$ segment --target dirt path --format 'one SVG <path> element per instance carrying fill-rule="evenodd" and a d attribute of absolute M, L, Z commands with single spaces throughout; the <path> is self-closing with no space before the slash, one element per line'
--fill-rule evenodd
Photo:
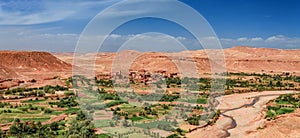
<path fill-rule="evenodd" d="M 42 122 L 42 125 L 50 124 L 54 122 L 58 122 L 65 119 L 67 116 L 66 114 L 62 114 L 57 116 L 51 118 L 51 119 L 46 122 Z"/>

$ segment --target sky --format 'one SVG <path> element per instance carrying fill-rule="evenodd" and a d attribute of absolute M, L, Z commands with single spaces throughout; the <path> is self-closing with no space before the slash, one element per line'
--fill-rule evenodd
<path fill-rule="evenodd" d="M 89 23 L 96 15 L 115 4 L 120 2 L 120 0 L 62 0 L 58 1 L 46 0 L 0 0 L 0 50 L 31 50 L 55 52 L 73 52 L 79 39 L 81 34 Z M 191 7 L 205 18 L 212 28 L 221 43 L 223 48 L 229 48 L 235 46 L 244 46 L 263 47 L 287 49 L 300 49 L 300 0 L 195 0 L 180 0 L 185 4 Z M 167 20 L 155 18 L 141 18 L 124 23 L 111 33 L 104 36 L 90 36 L 90 42 L 100 37 L 107 37 L 103 45 L 102 51 L 116 51 L 123 44 L 130 40 L 134 39 L 135 43 L 131 42 L 126 44 L 139 45 L 145 45 L 145 47 L 150 47 L 162 45 L 169 51 L 176 48 L 172 47 L 175 41 L 182 43 L 187 49 L 194 50 L 201 49 L 200 45 L 193 35 L 185 28 L 176 23 Z M 115 21 L 121 18 L 151 12 L 159 14 L 171 9 L 170 16 L 175 16 L 180 14 L 184 9 L 177 8 L 170 6 L 166 7 L 154 5 L 147 5 L 148 7 L 142 10 L 135 10 L 145 2 L 145 0 L 128 0 L 131 2 L 121 8 L 115 7 L 111 10 L 113 13 L 107 15 L 107 20 Z M 187 16 L 187 20 L 193 22 L 193 18 Z M 161 0 L 164 2 L 174 2 L 174 0 Z M 99 29 L 105 29 L 105 26 L 100 26 Z M 202 40 L 209 40 L 207 37 Z"/>

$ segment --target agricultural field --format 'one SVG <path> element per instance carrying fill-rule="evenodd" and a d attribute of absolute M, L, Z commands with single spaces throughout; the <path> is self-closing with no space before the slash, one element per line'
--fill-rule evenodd
<path fill-rule="evenodd" d="M 213 93 L 211 88 L 213 84 L 217 85 L 222 83 L 227 84 L 221 88 L 226 92 L 222 94 L 246 93 L 253 91 L 290 90 L 295 90 L 299 89 L 299 77 L 287 75 L 247 74 L 243 73 L 229 73 L 225 74 L 219 74 L 220 78 L 216 79 L 202 78 L 167 78 L 159 80 L 155 82 L 145 83 L 131 82 L 128 88 L 134 88 L 132 91 L 125 88 L 120 91 L 116 91 L 113 87 L 114 81 L 100 79 L 100 80 L 89 79 L 82 76 L 75 76 L 65 81 L 69 87 L 55 86 L 47 86 L 36 88 L 20 88 L 8 89 L 1 92 L 0 115 L 0 122 L 3 136 L 18 136 L 24 133 L 29 137 L 39 135 L 61 137 L 71 136 L 80 131 L 89 131 L 88 135 L 92 137 L 137 137 L 139 136 L 161 138 L 159 137 L 183 137 L 192 131 L 209 125 L 212 126 L 216 123 L 222 112 L 211 107 L 218 104 L 214 99 L 223 93 Z M 299 105 L 298 95 L 284 95 L 269 103 L 266 119 L 275 119 L 277 115 L 293 112 Z M 81 129 L 73 128 L 76 123 L 87 126 Z M 189 125 L 192 129 L 183 130 L 179 128 L 185 125 Z M 20 132 L 16 130 L 23 128 L 25 124 L 31 126 Z M 154 91 L 149 90 L 150 85 L 159 88 Z M 29 132 L 34 128 L 35 132 Z M 39 131 L 44 131 L 40 135 Z M 164 91 L 162 87 L 166 88 Z"/>
<path fill-rule="evenodd" d="M 213 110 L 207 105 L 215 103 L 210 99 L 214 99 L 214 95 L 211 95 L 211 87 L 212 83 L 220 83 L 224 82 L 225 86 L 224 88 L 225 92 L 224 94 L 245 93 L 255 91 L 291 90 L 295 90 L 299 89 L 299 78 L 288 74 L 278 75 L 263 74 L 231 73 L 219 74 L 220 78 L 215 80 L 207 78 L 187 78 L 179 79 L 179 77 L 162 79 L 155 82 L 143 83 L 133 82 L 133 81 L 122 91 L 115 91 L 111 88 L 114 86 L 114 81 L 109 81 L 101 79 L 96 81 L 91 87 L 79 87 L 80 101 L 84 103 L 90 118 L 95 118 L 94 122 L 95 126 L 101 128 L 104 133 L 116 137 L 124 136 L 125 137 L 133 137 L 128 133 L 119 133 L 107 128 L 125 128 L 138 130 L 149 130 L 153 134 L 152 137 L 172 137 L 183 136 L 191 130 L 179 130 L 180 126 L 184 125 L 201 126 L 213 125 L 218 119 L 221 114 L 220 110 Z M 162 134 L 169 134 L 167 135 L 154 135 L 158 131 Z M 155 91 L 151 91 L 149 87 L 153 87 L 157 88 Z M 80 84 L 92 84 L 83 82 L 88 80 L 84 79 Z M 167 92 L 163 91 L 162 87 L 165 87 Z M 99 109 L 104 111 L 101 113 L 97 112 Z M 132 90 L 125 89 L 127 88 L 135 88 Z M 139 93 L 139 91 L 144 91 L 144 93 Z M 140 131 L 142 132 L 147 135 L 144 131 Z M 226 77 L 221 77 L 226 75 Z"/>
<path fill-rule="evenodd" d="M 267 108 L 266 115 L 267 113 L 266 117 L 268 120 L 272 120 L 276 119 L 276 116 L 284 114 L 292 113 L 293 112 L 298 108 L 300 108 L 300 94 L 285 94 L 287 95 L 282 95 L 275 99 L 269 102 Z"/>
<path fill-rule="evenodd" d="M 1 100 L 0 105 L 0 114 L 1 136 L 5 137 L 63 137 L 69 135 L 74 135 L 75 132 L 69 131 L 76 128 L 69 127 L 74 124 L 87 121 L 85 115 L 81 112 L 73 91 L 64 87 L 58 86 L 48 86 L 37 88 L 19 88 L 8 90 L 3 91 Z M 93 126 L 89 126 L 86 130 L 91 131 L 90 136 L 94 135 L 93 132 Z M 82 126 L 88 125 L 92 123 L 90 123 Z"/>

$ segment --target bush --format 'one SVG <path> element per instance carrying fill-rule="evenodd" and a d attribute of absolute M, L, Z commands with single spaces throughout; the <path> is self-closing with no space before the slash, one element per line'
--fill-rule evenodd
<path fill-rule="evenodd" d="M 66 95 L 65 96 L 69 97 L 70 96 L 74 96 L 76 94 L 72 91 L 67 91 L 63 93 Z"/>
<path fill-rule="evenodd" d="M 173 134 L 166 137 L 167 138 L 179 138 L 181 137 L 176 134 Z"/>
<path fill-rule="evenodd" d="M 52 110 L 47 108 L 47 109 L 44 110 L 44 113 L 48 113 L 49 114 L 53 112 Z"/>

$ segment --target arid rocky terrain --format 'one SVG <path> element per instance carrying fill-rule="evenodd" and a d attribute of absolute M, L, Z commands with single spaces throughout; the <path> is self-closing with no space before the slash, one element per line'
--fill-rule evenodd
<path fill-rule="evenodd" d="M 223 97 L 218 99 L 221 103 L 219 107 L 222 113 L 221 117 L 218 120 L 215 125 L 199 129 L 188 134 L 187 137 L 193 138 L 198 136 L 203 137 L 226 137 L 228 136 L 233 138 L 252 137 L 265 138 L 272 137 L 278 137 L 282 138 L 285 137 L 298 138 L 300 130 L 298 126 L 299 124 L 299 110 L 298 110 L 291 114 L 281 115 L 275 120 L 270 121 L 266 122 L 264 118 L 265 111 L 267 102 L 277 97 L 282 94 L 298 93 L 294 91 L 265 91 L 263 92 L 257 92 L 241 94 L 235 94 L 223 96 Z"/>
<path fill-rule="evenodd" d="M 46 52 L 33 52 L 19 51 L 21 52 L 15 51 L 0 51 L 0 56 L 1 60 L 0 61 L 1 69 L 2 69 L 0 78 L 8 78 L 8 76 L 13 77 L 11 78 L 16 77 L 16 78 L 24 76 L 25 77 L 32 77 L 43 76 L 48 73 L 49 73 L 49 77 L 51 77 L 51 75 L 60 75 L 64 72 L 69 72 L 72 66 L 69 64 L 57 58 L 51 54 Z"/>
<path fill-rule="evenodd" d="M 97 73 L 107 73 L 111 72 L 112 66 L 116 66 L 117 64 L 130 64 L 132 70 L 137 70 L 144 69 L 151 72 L 162 70 L 169 72 L 177 72 L 178 70 L 175 63 L 180 60 L 186 64 L 190 63 L 196 65 L 200 73 L 210 72 L 210 62 L 207 53 L 213 54 L 216 50 L 200 50 L 196 51 L 186 51 L 175 53 L 146 52 L 142 53 L 137 51 L 124 51 L 117 54 L 115 53 L 97 53 L 80 54 L 75 58 L 81 61 L 85 61 L 88 63 L 96 57 L 96 61 L 95 65 Z M 48 78 L 49 77 L 69 75 L 72 70 L 72 66 L 74 57 L 74 53 L 58 53 L 52 54 L 45 52 L 11 51 L 0 51 L 0 80 L 11 79 L 15 78 L 30 79 Z M 241 47 L 233 47 L 223 51 L 225 59 L 227 72 L 253 72 L 278 73 L 287 72 L 299 74 L 300 62 L 300 50 L 287 50 L 263 48 Z M 131 61 L 131 64 L 125 61 Z"/>
<path fill-rule="evenodd" d="M 296 75 L 300 74 L 300 50 L 288 50 L 264 48 L 259 48 L 239 46 L 222 50 L 207 50 L 185 51 L 174 53 L 150 52 L 126 51 L 122 51 L 118 53 L 110 53 L 108 52 L 96 53 L 76 54 L 74 59 L 74 53 L 57 53 L 22 51 L 0 51 L 0 88 L 6 88 L 19 85 L 25 82 L 37 81 L 38 82 L 30 85 L 37 85 L 46 83 L 50 84 L 63 83 L 56 78 L 69 78 L 72 74 L 72 64 L 75 63 L 76 67 L 80 67 L 84 70 L 93 70 L 88 72 L 96 71 L 96 74 L 110 74 L 124 70 L 125 74 L 130 70 L 137 71 L 143 70 L 150 72 L 165 71 L 166 73 L 185 72 L 190 72 L 195 73 L 197 69 L 199 73 L 198 75 L 203 75 L 211 72 L 211 65 L 214 64 L 216 68 L 221 68 L 226 67 L 226 72 L 237 72 L 277 74 L 288 72 Z M 219 60 L 220 62 L 215 64 L 211 60 Z"/>
<path fill-rule="evenodd" d="M 254 134 L 250 133 L 250 136 L 254 136 L 263 138 L 276 137 L 288 137 L 295 138 L 299 137 L 300 133 L 300 126 L 299 128 L 300 120 L 300 111 L 298 110 L 297 109 L 294 113 L 282 115 L 277 118 L 276 120 L 269 122 L 266 123 L 264 129 L 261 129 L 253 133 Z"/>
<path fill-rule="evenodd" d="M 217 50 L 208 50 L 186 51 L 175 53 L 146 52 L 142 53 L 137 51 L 124 51 L 117 54 L 115 53 L 99 53 L 79 54 L 75 57 L 81 62 L 91 62 L 96 57 L 95 67 L 97 72 L 106 73 L 111 72 L 112 67 L 119 68 L 115 66 L 122 66 L 119 64 L 128 64 L 132 62 L 130 69 L 134 70 L 144 69 L 151 72 L 159 70 L 165 70 L 168 72 L 177 72 L 178 70 L 175 63 L 179 60 L 186 64 L 196 64 L 197 68 L 200 73 L 210 72 L 211 70 L 210 61 L 207 55 L 211 55 L 211 59 L 224 58 L 227 71 L 232 72 L 246 72 L 250 73 L 254 72 L 259 73 L 278 73 L 287 72 L 299 74 L 300 62 L 300 50 L 284 50 L 280 49 L 260 48 L 246 47 L 238 46 L 221 51 Z M 72 65 L 73 61 L 73 54 L 69 53 L 58 53 L 54 55 Z M 219 57 L 213 57 L 218 53 Z"/>
<path fill-rule="evenodd" d="M 34 82 L 38 81 L 38 83 L 44 83 L 41 81 L 50 80 L 56 77 L 66 77 L 71 75 L 72 65 L 61 60 L 57 58 L 51 54 L 47 52 L 43 52 L 21 51 L 0 51 L 0 77 L 1 85 L 0 87 L 4 88 L 18 85 L 21 83 L 30 82 Z"/>

